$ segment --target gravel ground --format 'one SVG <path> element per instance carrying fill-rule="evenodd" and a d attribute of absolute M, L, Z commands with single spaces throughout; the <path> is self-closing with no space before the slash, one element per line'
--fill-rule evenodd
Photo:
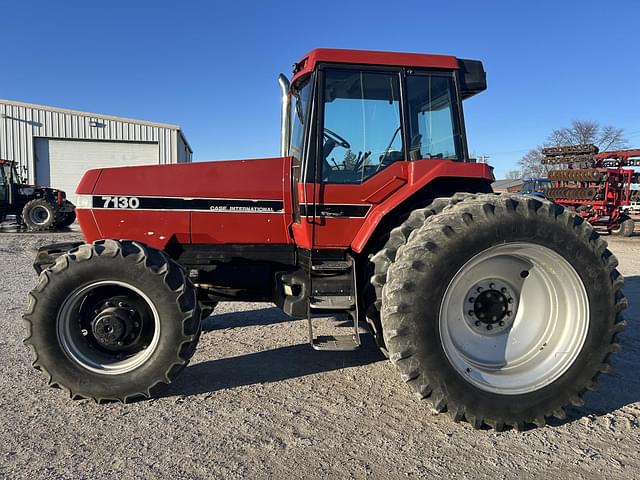
<path fill-rule="evenodd" d="M 637 478 L 640 474 L 640 378 L 638 374 L 640 331 L 637 321 L 640 305 L 640 238 L 608 239 L 626 277 L 625 292 L 630 300 L 629 325 L 622 337 L 623 352 L 615 356 L 613 373 L 603 378 L 600 391 L 588 395 L 586 407 L 571 410 L 568 420 L 547 427 L 523 432 L 476 431 L 466 423 L 455 424 L 444 414 L 433 414 L 424 402 L 417 401 L 369 341 L 356 353 L 315 352 L 307 345 L 305 322 L 290 320 L 270 304 L 234 303 L 222 304 L 207 321 L 194 361 L 162 397 L 129 405 L 71 401 L 59 390 L 46 388 L 44 376 L 30 367 L 29 353 L 22 344 L 23 329 L 20 317 L 28 290 L 36 283 L 31 266 L 34 249 L 43 244 L 77 239 L 78 233 L 50 234 L 0 233 L 0 277 L 3 289 L 0 304 L 0 477 L 7 478 L 294 478 L 350 477 L 357 478 L 455 477 L 460 478 Z"/>

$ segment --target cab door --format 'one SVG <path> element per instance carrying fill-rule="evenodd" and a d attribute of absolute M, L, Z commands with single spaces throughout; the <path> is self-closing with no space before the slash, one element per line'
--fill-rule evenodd
<path fill-rule="evenodd" d="M 315 179 L 311 185 L 306 185 L 306 199 L 313 199 L 302 207 L 303 214 L 314 223 L 313 235 L 313 249 L 348 248 L 372 207 L 383 202 L 406 183 L 408 178 L 407 141 L 404 127 L 401 91 L 402 71 L 398 69 L 377 69 L 373 67 L 359 68 L 328 66 L 319 68 L 317 125 Z"/>

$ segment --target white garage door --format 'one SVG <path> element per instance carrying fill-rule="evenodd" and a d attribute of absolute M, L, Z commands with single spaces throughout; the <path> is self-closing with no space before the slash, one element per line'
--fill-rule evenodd
<path fill-rule="evenodd" d="M 48 185 L 65 191 L 69 199 L 75 202 L 75 191 L 82 176 L 89 169 L 101 167 L 152 164 L 157 164 L 159 160 L 158 143 L 146 143 L 66 140 L 44 139 L 38 138 L 35 143 L 36 157 L 36 183 L 43 185 Z"/>

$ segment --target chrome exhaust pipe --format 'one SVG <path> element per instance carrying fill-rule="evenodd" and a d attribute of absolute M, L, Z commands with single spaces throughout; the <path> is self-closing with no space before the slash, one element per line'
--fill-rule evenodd
<path fill-rule="evenodd" d="M 290 89 L 290 83 L 286 76 L 281 73 L 278 77 L 278 81 L 281 91 L 281 120 L 280 143 L 280 156 L 283 157 L 288 156 L 290 139 L 291 117 L 291 113 L 290 104 L 291 100 L 289 91 Z"/>

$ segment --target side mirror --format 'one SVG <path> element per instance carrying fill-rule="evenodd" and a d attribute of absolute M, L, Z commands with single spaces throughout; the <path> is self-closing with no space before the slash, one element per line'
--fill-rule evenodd
<path fill-rule="evenodd" d="M 486 73 L 484 70 L 482 62 L 476 60 L 458 59 L 459 67 L 461 96 L 463 100 L 468 98 L 487 89 Z"/>

